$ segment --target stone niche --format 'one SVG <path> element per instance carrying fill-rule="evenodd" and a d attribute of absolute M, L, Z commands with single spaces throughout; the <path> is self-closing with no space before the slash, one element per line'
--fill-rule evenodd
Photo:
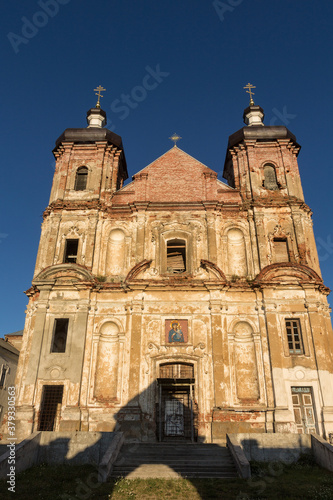
<path fill-rule="evenodd" d="M 100 330 L 100 334 L 98 343 L 97 352 L 96 367 L 98 367 L 95 372 L 94 397 L 99 401 L 107 401 L 116 400 L 118 395 L 118 382 L 119 360 L 120 347 L 119 336 L 120 334 L 118 325 L 114 322 L 110 321 L 103 324 Z"/>

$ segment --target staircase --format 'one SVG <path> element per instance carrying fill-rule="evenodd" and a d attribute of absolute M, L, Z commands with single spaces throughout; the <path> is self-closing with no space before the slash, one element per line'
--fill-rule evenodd
<path fill-rule="evenodd" d="M 233 460 L 227 447 L 215 444 L 148 443 L 148 444 L 139 443 L 137 444 L 125 444 L 121 449 L 113 468 L 111 477 L 125 477 L 129 479 L 140 478 L 177 478 L 181 477 L 196 478 L 233 478 L 238 477 L 237 471 Z"/>

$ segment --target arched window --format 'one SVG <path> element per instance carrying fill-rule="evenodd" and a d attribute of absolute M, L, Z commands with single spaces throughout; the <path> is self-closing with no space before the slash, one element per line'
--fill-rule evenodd
<path fill-rule="evenodd" d="M 263 184 L 266 189 L 273 190 L 278 190 L 279 188 L 276 177 L 276 173 L 275 168 L 273 165 L 268 164 L 264 166 L 264 179 Z"/>
<path fill-rule="evenodd" d="M 87 185 L 88 169 L 87 167 L 81 167 L 77 170 L 76 175 L 75 184 L 75 188 L 73 188 L 77 191 L 80 191 L 85 190 Z"/>
<path fill-rule="evenodd" d="M 186 271 L 186 241 L 179 239 L 172 239 L 167 242 L 167 272 L 177 273 L 181 273 Z"/>

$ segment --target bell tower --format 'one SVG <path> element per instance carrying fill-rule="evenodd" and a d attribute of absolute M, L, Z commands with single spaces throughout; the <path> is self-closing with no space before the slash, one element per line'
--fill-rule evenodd
<path fill-rule="evenodd" d="M 258 272 L 265 266 L 275 263 L 285 261 L 307 265 L 320 274 L 319 262 L 312 228 L 311 209 L 305 204 L 297 159 L 300 148 L 295 136 L 284 126 L 265 126 L 263 122 L 264 112 L 262 108 L 254 103 L 251 96 L 250 104 L 244 111 L 243 118 L 246 126 L 231 135 L 229 139 L 223 175 L 230 185 L 239 191 L 243 201 L 243 206 L 248 207 L 248 215 L 251 219 L 258 243 Z"/>
<path fill-rule="evenodd" d="M 298 432 L 313 432 L 314 428 L 327 431 L 333 424 L 333 400 L 325 376 L 332 381 L 332 358 L 331 353 L 332 333 L 326 296 L 330 290 L 323 285 L 312 224 L 312 212 L 304 200 L 298 163 L 299 146 L 294 135 L 284 126 L 264 126 L 264 110 L 254 103 L 251 90 L 253 86 L 249 83 L 250 103 L 244 111 L 243 118 L 246 126 L 232 134 L 229 138 L 223 174 L 230 186 L 239 192 L 241 198 L 240 215 L 247 218 L 251 243 L 247 251 L 252 251 L 255 279 L 251 283 L 252 290 L 260 297 L 258 312 L 264 319 L 260 329 L 267 332 L 267 341 L 270 349 L 273 397 L 270 404 L 275 407 L 272 418 L 274 432 L 288 432 L 296 427 Z M 306 420 L 306 400 L 310 403 L 313 412 L 315 398 L 322 399 L 322 417 L 318 416 L 318 422 Z M 319 390 L 312 385 L 311 377 L 315 371 Z"/>
<path fill-rule="evenodd" d="M 92 270 L 94 249 L 97 243 L 94 239 L 96 228 L 101 211 L 106 210 L 110 206 L 113 193 L 121 188 L 128 176 L 125 156 L 121 137 L 107 129 L 103 128 L 106 123 L 106 113 L 101 108 L 98 100 L 95 108 L 89 109 L 87 113 L 88 128 L 70 128 L 65 130 L 56 141 L 56 145 L 53 151 L 56 161 L 55 171 L 49 204 L 44 213 L 44 219 L 39 251 L 36 264 L 35 275 L 48 266 L 69 262 L 81 264 Z M 70 250 L 66 240 L 72 240 L 69 242 Z M 100 270 L 96 269 L 97 275 Z"/>

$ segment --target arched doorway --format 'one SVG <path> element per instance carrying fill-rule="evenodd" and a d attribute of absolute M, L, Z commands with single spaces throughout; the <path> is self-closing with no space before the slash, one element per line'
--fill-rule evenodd
<path fill-rule="evenodd" d="M 157 436 L 159 441 L 173 440 L 180 441 L 186 440 L 194 442 L 197 437 L 197 406 L 195 402 L 194 391 L 194 365 L 186 363 L 165 363 L 160 365 L 159 369 L 158 388 L 157 419 Z"/>

